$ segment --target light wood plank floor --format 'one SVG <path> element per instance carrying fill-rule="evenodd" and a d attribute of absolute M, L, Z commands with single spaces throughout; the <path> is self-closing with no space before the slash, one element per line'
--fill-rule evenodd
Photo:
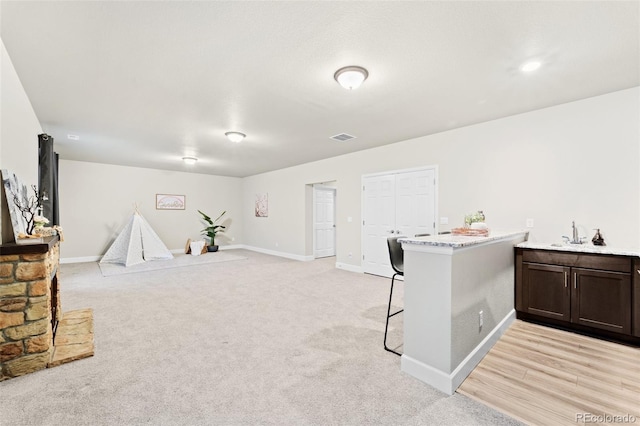
<path fill-rule="evenodd" d="M 538 425 L 570 425 L 591 423 L 624 423 L 612 417 L 587 417 L 587 415 L 631 416 L 631 424 L 640 425 L 640 348 L 626 346 L 516 320 L 459 388 L 458 392 L 483 403 L 527 424 Z"/>

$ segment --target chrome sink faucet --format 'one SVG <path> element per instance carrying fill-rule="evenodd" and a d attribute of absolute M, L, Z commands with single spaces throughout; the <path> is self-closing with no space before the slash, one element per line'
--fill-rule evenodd
<path fill-rule="evenodd" d="M 583 238 L 579 237 L 578 229 L 575 224 L 575 221 L 572 221 L 572 240 L 571 240 L 566 236 L 562 236 L 566 243 L 573 244 L 583 244 Z"/>

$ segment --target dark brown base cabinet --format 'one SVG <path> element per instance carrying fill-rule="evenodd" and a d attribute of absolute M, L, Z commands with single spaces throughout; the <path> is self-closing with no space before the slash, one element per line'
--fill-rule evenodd
<path fill-rule="evenodd" d="M 640 344 L 640 272 L 640 260 L 626 256 L 592 254 L 536 249 L 516 248 L 516 278 L 515 301 L 518 318 L 575 330 L 589 334 Z"/>

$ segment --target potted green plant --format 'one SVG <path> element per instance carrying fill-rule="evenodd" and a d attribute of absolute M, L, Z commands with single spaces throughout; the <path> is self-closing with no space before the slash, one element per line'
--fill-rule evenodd
<path fill-rule="evenodd" d="M 208 245 L 207 250 L 210 252 L 214 252 L 218 251 L 218 247 L 215 243 L 215 237 L 218 232 L 222 232 L 226 227 L 222 225 L 218 224 L 218 222 L 227 211 L 223 211 L 216 219 L 211 219 L 211 217 L 199 210 L 197 211 L 202 215 L 203 219 L 208 225 L 201 231 L 202 235 L 206 236 L 210 241 L 210 245 Z"/>

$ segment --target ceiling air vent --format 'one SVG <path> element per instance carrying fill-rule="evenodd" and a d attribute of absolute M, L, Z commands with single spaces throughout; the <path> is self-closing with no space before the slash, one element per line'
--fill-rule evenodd
<path fill-rule="evenodd" d="M 344 133 L 340 133 L 342 134 L 335 135 L 329 138 L 331 139 L 339 141 L 345 141 L 356 138 L 357 137 Z"/>

